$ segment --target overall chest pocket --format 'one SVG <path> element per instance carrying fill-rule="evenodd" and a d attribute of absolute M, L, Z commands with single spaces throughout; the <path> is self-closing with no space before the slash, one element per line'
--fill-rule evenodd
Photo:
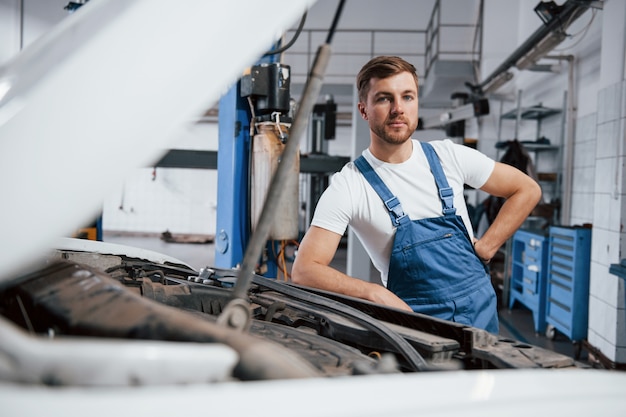
<path fill-rule="evenodd" d="M 459 227 L 465 227 L 443 218 L 436 218 L 415 221 L 408 227 L 397 235 L 392 258 L 395 257 L 402 272 L 396 276 L 404 282 L 403 287 L 408 286 L 422 295 L 429 294 L 433 296 L 448 298 L 465 292 L 477 284 L 472 278 L 484 276 L 486 272 L 485 268 L 477 257 L 466 233 Z"/>

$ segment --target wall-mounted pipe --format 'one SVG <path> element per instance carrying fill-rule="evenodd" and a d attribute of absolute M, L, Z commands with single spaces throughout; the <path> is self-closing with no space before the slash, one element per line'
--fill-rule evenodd
<path fill-rule="evenodd" d="M 568 65 L 568 85 L 566 101 L 566 112 L 565 129 L 566 133 L 565 140 L 563 144 L 563 171 L 561 179 L 562 186 L 561 209 L 561 225 L 569 225 L 571 221 L 572 192 L 573 182 L 574 143 L 575 137 L 575 130 L 577 114 L 575 76 L 574 72 L 575 66 L 575 59 L 574 55 L 564 55 L 562 56 L 546 56 L 545 59 L 551 59 L 561 61 L 567 61 Z"/>
<path fill-rule="evenodd" d="M 538 45 L 550 36 L 556 30 L 564 31 L 588 9 L 592 6 L 593 0 L 569 0 L 563 4 L 562 9 L 558 16 L 539 28 L 499 66 L 487 77 L 479 85 L 467 85 L 475 92 L 480 92 L 495 79 L 516 65 L 517 62 L 528 54 Z"/>

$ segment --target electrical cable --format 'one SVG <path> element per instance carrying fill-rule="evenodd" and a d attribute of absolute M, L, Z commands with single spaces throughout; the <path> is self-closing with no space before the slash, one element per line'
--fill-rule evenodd
<path fill-rule="evenodd" d="M 590 20 L 585 27 L 578 32 L 572 35 L 567 35 L 572 39 L 582 34 L 582 36 L 574 43 L 566 48 L 560 49 L 555 49 L 552 51 L 559 53 L 569 50 L 575 47 L 585 38 L 588 31 L 591 26 L 591 25 L 595 18 L 597 11 L 598 10 L 593 9 L 592 12 L 592 16 Z"/>
<path fill-rule="evenodd" d="M 302 17 L 294 35 L 288 43 L 283 46 L 279 48 L 274 50 L 268 51 L 263 55 L 265 57 L 274 55 L 279 54 L 289 49 L 295 42 L 298 38 L 302 31 L 307 16 L 307 12 L 305 12 Z"/>
<path fill-rule="evenodd" d="M 280 260 L 281 263 L 284 280 L 286 281 L 289 279 L 289 275 L 287 269 L 285 254 L 286 241 L 284 239 L 282 242 L 281 240 Z"/>
<path fill-rule="evenodd" d="M 345 3 L 345 0 L 340 0 L 339 4 L 336 11 L 335 15 L 327 36 L 326 41 L 325 43 L 330 45 L 332 43 L 332 39 L 336 30 L 336 27 L 338 23 L 340 17 Z"/>
<path fill-rule="evenodd" d="M 287 265 L 287 261 L 293 261 L 293 256 L 287 256 L 287 248 L 292 245 L 297 249 L 299 246 L 299 242 L 296 240 L 280 240 L 280 249 L 277 254 L 274 251 L 274 247 L 272 244 L 272 253 L 276 261 L 278 269 L 283 275 L 284 281 L 289 281 L 291 278 Z"/>

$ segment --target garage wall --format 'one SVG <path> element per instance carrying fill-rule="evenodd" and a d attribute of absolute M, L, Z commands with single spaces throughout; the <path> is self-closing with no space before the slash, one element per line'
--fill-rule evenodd
<path fill-rule="evenodd" d="M 624 48 L 626 41 L 626 30 L 623 23 L 626 19 L 626 2 L 607 2 L 603 15 L 599 86 L 596 97 L 597 103 L 597 134 L 595 184 L 593 197 L 594 205 L 594 226 L 592 246 L 592 266 L 590 287 L 589 342 L 598 348 L 612 360 L 621 363 L 626 363 L 626 319 L 624 281 L 609 273 L 610 264 L 618 263 L 624 256 L 624 244 L 626 236 L 623 225 L 626 212 L 626 191 L 624 177 L 626 130 L 626 52 Z"/>
<path fill-rule="evenodd" d="M 624 130 L 626 115 L 626 84 L 624 70 L 626 36 L 623 25 L 626 15 L 626 4 L 622 2 L 605 2 L 603 11 L 598 11 L 592 21 L 592 12 L 587 12 L 566 32 L 577 35 L 575 39 L 556 48 L 551 55 L 573 55 L 575 89 L 567 94 L 574 94 L 575 111 L 567 115 L 573 119 L 573 150 L 571 215 L 563 220 L 564 225 L 581 225 L 587 223 L 592 225 L 592 253 L 589 307 L 589 343 L 611 361 L 626 364 L 626 312 L 624 308 L 624 281 L 608 273 L 610 266 L 623 258 L 625 235 L 623 228 L 626 207 L 624 196 L 624 161 L 626 134 Z M 518 94 L 522 96 L 522 106 L 541 104 L 548 107 L 559 108 L 563 106 L 563 93 L 568 90 L 568 64 L 562 61 L 560 73 L 515 72 L 515 78 L 498 92 L 502 110 L 492 101 L 492 114 L 482 120 L 481 139 L 493 137 L 500 114 L 515 108 Z M 521 0 L 518 14 L 518 45 L 538 28 L 538 18 L 532 13 L 537 1 Z M 502 8 L 511 6 L 495 0 L 486 0 L 485 7 L 488 13 L 507 15 Z M 546 136 L 552 140 L 559 137 L 559 118 L 544 125 Z M 520 139 L 534 137 L 535 125 L 532 121 L 520 127 Z M 485 37 L 498 38 L 502 29 L 488 24 L 493 20 L 487 19 Z M 501 135 L 506 138 L 513 138 L 512 128 L 506 127 Z M 500 62 L 512 52 L 502 51 Z M 555 158 L 555 167 L 564 160 Z"/>
<path fill-rule="evenodd" d="M 5 62 L 20 51 L 20 17 L 19 8 L 16 0 L 0 0 L 0 64 Z"/>
<path fill-rule="evenodd" d="M 485 146 L 480 150 L 497 159 L 502 156 L 502 152 L 493 152 L 494 142 L 516 139 L 523 141 L 534 141 L 537 136 L 537 123 L 533 121 L 522 121 L 515 137 L 515 120 L 501 120 L 500 115 L 516 109 L 519 100 L 522 107 L 538 105 L 561 110 L 561 114 L 542 120 L 540 135 L 548 139 L 550 143 L 561 148 L 557 151 L 529 152 L 539 172 L 561 172 L 566 165 L 564 159 L 567 149 L 568 118 L 573 116 L 574 148 L 574 160 L 571 175 L 573 186 L 571 197 L 571 215 L 561 221 L 567 225 L 593 223 L 593 206 L 590 197 L 594 187 L 595 158 L 594 154 L 596 134 L 595 115 L 597 111 L 596 95 L 598 91 L 602 14 L 601 10 L 592 21 L 589 11 L 569 28 L 568 33 L 577 35 L 572 39 L 564 42 L 549 54 L 554 57 L 572 55 L 575 59 L 572 65 L 574 73 L 575 87 L 573 92 L 568 92 L 568 80 L 570 65 L 567 60 L 545 60 L 541 62 L 554 64 L 556 72 L 540 72 L 511 70 L 515 77 L 490 98 L 491 114 L 481 119 L 481 141 Z M 495 17 L 506 15 L 511 3 L 486 0 L 485 5 L 485 57 L 482 70 L 483 78 L 487 76 L 542 24 L 533 9 L 537 2 L 527 0 L 520 0 L 517 11 L 518 23 Z M 544 183 L 544 201 L 548 202 L 564 190 L 553 184 Z M 574 94 L 576 112 L 572 114 L 567 113 L 566 94 Z M 509 25 L 512 31 L 517 28 L 516 40 L 510 42 L 503 24 Z M 499 46 L 500 39 L 505 47 Z"/>
<path fill-rule="evenodd" d="M 147 167 L 136 171 L 126 182 L 121 190 L 103 200 L 103 227 L 105 231 L 152 233 L 161 233 L 167 230 L 173 233 L 187 233 L 211 235 L 215 233 L 216 179 L 216 171 L 177 169 L 155 169 Z M 64 8 L 68 0 L 0 0 L 0 63 L 6 62 L 57 24 L 70 15 Z M 175 147 L 182 149 L 217 150 L 217 125 L 190 121 L 188 128 L 174 142 Z"/>
<path fill-rule="evenodd" d="M 215 235 L 217 171 L 213 170 L 147 167 L 138 169 L 125 183 L 119 192 L 108 197 L 103 204 L 103 228 L 105 233 L 120 232 L 132 232 L 154 234 L 165 232 L 188 234 Z M 217 123 L 190 123 L 186 130 L 172 143 L 176 149 L 206 150 L 217 151 L 218 135 Z"/>
<path fill-rule="evenodd" d="M 60 21 L 69 14 L 63 8 L 69 2 L 62 0 L 0 0 L 0 65 L 16 54 L 23 48 L 36 40 L 52 26 Z"/>
<path fill-rule="evenodd" d="M 122 190 L 106 199 L 103 206 L 103 228 L 107 233 L 122 232 L 130 232 L 159 234 L 167 230 L 173 233 L 215 235 L 216 227 L 217 187 L 217 170 L 165 168 L 138 168 L 135 174 L 127 180 Z M 218 125 L 214 123 L 196 123 L 190 125 L 185 133 L 174 144 L 177 149 L 209 150 L 218 151 Z M 350 143 L 350 127 L 338 126 L 336 133 L 337 139 L 328 142 L 328 151 L 330 155 L 341 156 L 349 155 Z M 303 150 L 306 144 L 302 143 Z"/>

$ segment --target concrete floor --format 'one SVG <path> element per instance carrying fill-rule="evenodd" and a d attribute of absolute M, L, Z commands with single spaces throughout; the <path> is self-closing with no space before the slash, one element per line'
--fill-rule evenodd
<path fill-rule="evenodd" d="M 513 309 L 501 308 L 499 312 L 500 322 L 500 332 L 501 336 L 548 349 L 578 359 L 582 362 L 587 362 L 587 353 L 584 349 L 577 354 L 577 346 L 563 335 L 557 333 L 553 341 L 542 334 L 535 334 L 532 313 L 523 307 L 515 305 Z M 205 266 L 215 266 L 215 247 L 213 243 L 172 243 L 164 241 L 157 235 L 142 235 L 109 233 L 105 232 L 103 238 L 104 242 L 116 243 L 151 250 L 177 258 L 197 270 Z M 334 267 L 345 272 L 346 263 L 345 250 L 340 248 L 333 263 Z"/>

